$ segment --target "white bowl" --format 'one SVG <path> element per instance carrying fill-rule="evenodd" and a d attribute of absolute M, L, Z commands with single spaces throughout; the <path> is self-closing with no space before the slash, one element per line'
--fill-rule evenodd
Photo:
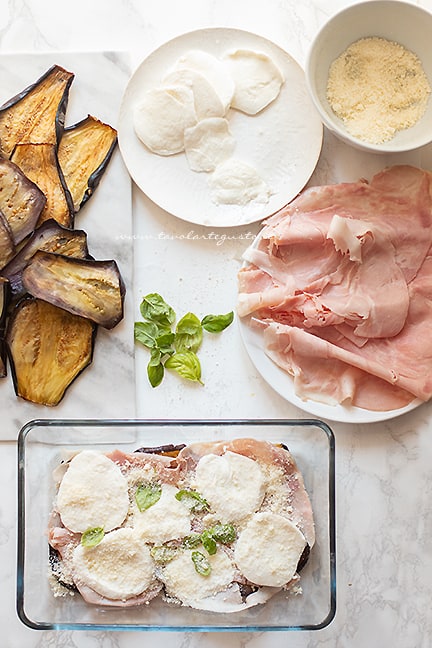
<path fill-rule="evenodd" d="M 432 58 L 431 54 L 432 14 L 417 6 L 397 0 L 370 0 L 349 7 L 337 13 L 326 22 L 316 36 L 308 53 L 305 72 L 308 90 L 325 126 L 343 141 L 363 150 L 378 153 L 388 153 L 412 150 L 432 142 L 432 98 L 430 96 L 425 114 L 414 126 L 398 132 L 392 139 L 381 144 L 372 144 L 352 136 L 347 130 L 341 119 L 335 115 L 326 97 L 326 90 L 330 65 L 350 44 L 364 37 L 378 37 L 397 42 L 418 56 L 431 86 L 432 86 Z"/>

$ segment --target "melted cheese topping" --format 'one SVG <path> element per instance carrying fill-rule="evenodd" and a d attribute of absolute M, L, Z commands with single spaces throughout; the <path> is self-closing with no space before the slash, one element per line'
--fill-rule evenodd
<path fill-rule="evenodd" d="M 228 451 L 222 456 L 211 454 L 203 456 L 198 463 L 196 471 L 195 480 L 197 490 L 206 499 L 221 522 L 233 522 L 238 521 L 257 510 L 260 506 L 264 498 L 266 485 L 264 475 L 258 463 L 249 458 L 239 454 Z"/>
<path fill-rule="evenodd" d="M 73 555 L 73 573 L 76 580 L 90 587 L 101 595 L 111 599 L 120 599 L 125 600 L 144 592 L 154 580 L 154 563 L 150 554 L 150 548 L 142 542 L 140 535 L 131 528 L 122 528 L 105 535 L 100 544 L 94 547 L 85 547 L 80 544 L 75 549 Z"/>
<path fill-rule="evenodd" d="M 73 457 L 61 482 L 57 496 L 56 506 L 64 525 L 73 532 L 82 533 L 90 528 L 100 526 L 107 532 L 121 525 L 127 515 L 129 506 L 128 487 L 127 481 L 116 464 L 102 454 L 92 451 L 84 451 Z"/>

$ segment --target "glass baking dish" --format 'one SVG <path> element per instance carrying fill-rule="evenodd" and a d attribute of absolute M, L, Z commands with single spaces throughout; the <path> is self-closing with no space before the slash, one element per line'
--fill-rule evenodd
<path fill-rule="evenodd" d="M 18 524 L 17 611 L 21 622 L 34 629 L 106 630 L 239 631 L 251 632 L 258 631 L 318 630 L 326 626 L 334 619 L 336 606 L 335 487 L 335 453 L 333 432 L 325 422 L 317 420 L 91 420 L 47 420 L 32 420 L 21 429 L 18 439 Z M 295 595 L 282 591 L 264 604 L 233 613 L 217 613 L 170 605 L 162 600 L 154 600 L 143 606 L 120 608 L 89 605 L 79 596 L 54 597 L 49 581 L 48 541 L 46 531 L 56 488 L 51 474 L 62 460 L 67 460 L 74 452 L 84 449 L 110 450 L 117 449 L 129 452 L 144 447 L 249 437 L 285 444 L 295 459 L 302 474 L 312 503 L 316 529 L 316 542 L 312 549 L 309 560 L 301 573 L 301 594 Z"/>

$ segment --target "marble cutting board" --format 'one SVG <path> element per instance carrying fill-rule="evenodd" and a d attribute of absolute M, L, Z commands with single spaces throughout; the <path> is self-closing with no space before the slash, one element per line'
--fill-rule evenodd
<path fill-rule="evenodd" d="M 45 418 L 105 418 L 134 417 L 136 412 L 133 328 L 133 296 L 132 291 L 133 247 L 131 182 L 117 147 L 106 171 L 95 193 L 75 218 L 75 227 L 87 231 L 90 254 L 97 259 L 115 259 L 126 285 L 125 318 L 111 332 L 99 327 L 96 339 L 93 362 L 75 381 L 69 388 L 60 404 L 54 408 L 29 403 L 16 397 L 10 374 L 0 381 L 0 440 L 16 440 L 20 428 L 29 420 Z M 130 75 L 129 56 L 121 52 L 71 52 L 71 53 L 7 54 L 0 56 L 0 105 L 37 79 L 53 64 L 61 65 L 76 75 L 70 89 L 65 126 L 71 125 L 91 114 L 116 128 L 121 98 Z"/>

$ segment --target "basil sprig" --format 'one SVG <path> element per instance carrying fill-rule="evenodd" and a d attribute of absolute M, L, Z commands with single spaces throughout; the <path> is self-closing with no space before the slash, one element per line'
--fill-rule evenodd
<path fill-rule="evenodd" d="M 201 544 L 209 555 L 214 555 L 217 551 L 217 543 L 224 544 L 231 544 L 236 538 L 235 527 L 231 524 L 223 524 L 219 523 L 214 526 L 204 530 L 202 533 L 193 533 L 185 537 L 182 544 L 187 549 L 192 550 L 191 558 L 198 573 L 205 576 L 209 575 L 211 571 L 211 567 L 210 563 L 204 554 L 196 549 Z M 204 570 L 203 565 L 203 557 L 207 562 Z"/>
<path fill-rule="evenodd" d="M 152 387 L 160 385 L 164 377 L 165 369 L 171 370 L 177 373 L 180 377 L 203 385 L 201 378 L 201 365 L 197 353 L 202 343 L 204 330 L 210 333 L 220 333 L 232 323 L 234 316 L 233 311 L 225 314 L 217 315 L 210 314 L 205 316 L 200 320 L 194 313 L 188 312 L 179 320 L 173 330 L 176 319 L 176 314 L 172 307 L 157 293 L 151 293 L 143 297 L 140 307 L 140 312 L 144 321 L 134 322 L 134 339 L 150 350 L 150 357 L 147 367 L 147 373 L 149 381 Z"/>

